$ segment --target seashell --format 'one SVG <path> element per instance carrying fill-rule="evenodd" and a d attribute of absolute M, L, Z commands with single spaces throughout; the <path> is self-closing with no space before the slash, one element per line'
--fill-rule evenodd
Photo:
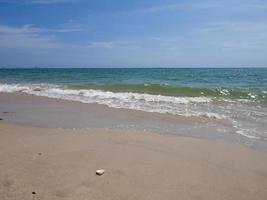
<path fill-rule="evenodd" d="M 96 175 L 99 175 L 100 176 L 104 174 L 105 170 L 103 169 L 100 169 L 96 170 Z"/>

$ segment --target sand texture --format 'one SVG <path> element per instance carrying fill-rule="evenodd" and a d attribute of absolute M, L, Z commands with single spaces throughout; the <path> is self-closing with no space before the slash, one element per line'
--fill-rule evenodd
<path fill-rule="evenodd" d="M 151 133 L 121 131 L 102 129 L 67 129 L 37 128 L 14 125 L 1 121 L 0 126 L 0 200 L 58 199 L 93 200 L 109 199 L 114 200 L 125 199 L 130 200 L 134 199 L 138 200 L 147 199 L 155 200 L 182 199 L 214 200 L 218 199 L 249 200 L 267 200 L 267 153 L 258 152 L 243 146 L 199 139 L 160 135 Z M 105 169 L 104 175 L 98 177 L 95 173 L 97 169 Z"/>

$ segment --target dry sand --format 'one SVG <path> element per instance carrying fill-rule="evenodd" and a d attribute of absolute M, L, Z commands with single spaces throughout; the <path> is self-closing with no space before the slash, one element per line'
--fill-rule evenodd
<path fill-rule="evenodd" d="M 0 122 L 0 200 L 14 199 L 18 200 L 43 199 L 101 200 L 108 199 L 112 200 L 149 199 L 153 200 L 184 199 L 196 199 L 211 200 L 221 199 L 246 200 L 267 199 L 267 154 L 250 149 L 242 146 L 198 139 L 172 136 L 165 136 L 151 133 L 139 132 L 130 132 L 100 129 L 59 129 L 37 128 L 21 126 Z M 104 175 L 100 176 L 95 175 L 95 170 L 103 167 L 106 171 Z"/>

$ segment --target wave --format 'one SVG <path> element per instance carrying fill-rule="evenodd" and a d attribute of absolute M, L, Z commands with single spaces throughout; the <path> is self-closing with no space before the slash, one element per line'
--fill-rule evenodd
<path fill-rule="evenodd" d="M 207 88 L 189 87 L 185 87 L 177 86 L 166 84 L 158 84 L 147 83 L 143 84 L 108 84 L 104 85 L 86 84 L 76 84 L 68 85 L 68 89 L 92 89 L 105 91 L 118 92 L 128 92 L 149 94 L 158 95 L 168 96 L 183 97 L 205 97 L 222 98 L 230 100 L 251 101 L 256 101 L 260 102 L 267 103 L 267 93 L 265 90 L 257 88 L 252 88 L 248 89 L 244 88 Z"/>
<path fill-rule="evenodd" d="M 39 84 L 0 84 L 0 92 L 5 92 L 9 93 L 20 92 L 34 95 L 67 100 L 77 101 L 85 103 L 94 103 L 103 104 L 113 108 L 121 108 L 137 110 L 149 112 L 166 113 L 175 115 L 179 115 L 189 117 L 206 117 L 208 118 L 221 119 L 225 117 L 216 113 L 208 112 L 201 112 L 190 109 L 190 107 L 194 107 L 199 104 L 206 104 L 212 101 L 212 99 L 207 97 L 179 97 L 158 95 L 137 93 L 129 92 L 117 92 L 105 91 L 93 89 L 70 89 L 59 85 Z"/>
<path fill-rule="evenodd" d="M 250 121 L 256 123 L 260 123 L 255 125 L 257 127 L 261 127 L 266 117 L 265 108 L 261 113 L 259 109 L 249 111 L 250 108 L 246 106 L 248 99 L 238 99 L 237 101 L 228 99 L 221 99 L 225 102 L 221 104 L 216 97 L 206 96 L 170 96 L 166 95 L 132 92 L 122 92 L 106 91 L 107 87 L 101 86 L 94 89 L 83 86 L 83 87 L 48 84 L 0 84 L 0 92 L 13 93 L 19 92 L 33 95 L 81 102 L 86 103 L 94 103 L 106 105 L 112 108 L 120 108 L 136 110 L 148 112 L 162 113 L 182 116 L 187 117 L 198 117 L 219 120 L 227 120 L 231 122 L 237 134 L 241 135 L 249 139 L 260 139 L 261 131 L 255 131 L 254 128 L 247 127 L 245 121 L 237 120 L 245 117 Z M 153 88 L 157 86 L 153 85 L 148 85 L 146 86 L 137 86 L 140 87 L 146 87 Z M 170 87 L 167 85 L 163 85 L 160 87 Z M 224 89 L 223 92 L 227 93 Z M 136 87 L 136 85 L 130 87 Z M 107 86 L 112 88 L 113 86 Z M 196 89 L 197 92 L 200 89 Z"/>

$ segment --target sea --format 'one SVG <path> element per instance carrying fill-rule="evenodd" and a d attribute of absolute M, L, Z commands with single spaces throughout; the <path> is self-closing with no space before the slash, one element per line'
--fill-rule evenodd
<path fill-rule="evenodd" d="M 142 111 L 150 113 L 156 113 L 172 115 L 187 118 L 194 118 L 214 120 L 227 120 L 232 126 L 234 133 L 251 140 L 267 140 L 267 68 L 51 68 L 5 69 L 0 69 L 0 92 L 11 93 L 24 93 L 39 96 L 75 101 L 92 104 L 94 103 L 106 105 L 112 108 L 121 108 Z"/>

